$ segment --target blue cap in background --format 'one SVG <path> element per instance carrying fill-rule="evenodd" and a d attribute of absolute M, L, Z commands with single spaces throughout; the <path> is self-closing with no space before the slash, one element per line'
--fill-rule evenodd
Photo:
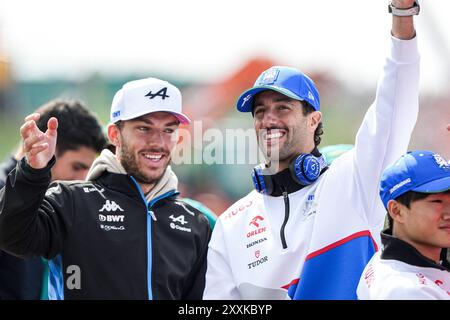
<path fill-rule="evenodd" d="M 381 178 L 380 189 L 380 195 L 386 209 L 388 201 L 395 199 L 407 192 L 412 191 L 423 193 L 441 193 L 450 190 L 450 163 L 441 156 L 433 152 L 424 150 L 410 152 L 404 155 L 392 165 L 385 169 Z"/>

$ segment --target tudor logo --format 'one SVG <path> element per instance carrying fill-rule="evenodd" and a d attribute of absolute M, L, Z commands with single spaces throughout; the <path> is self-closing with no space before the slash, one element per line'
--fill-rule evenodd
<path fill-rule="evenodd" d="M 259 221 L 263 221 L 264 219 L 263 217 L 258 215 L 259 216 L 255 216 L 250 222 L 249 225 L 253 225 L 258 228 L 261 225 L 257 222 Z"/>
<path fill-rule="evenodd" d="M 260 250 L 256 250 L 258 251 L 255 251 L 255 257 L 258 259 L 260 256 Z"/>

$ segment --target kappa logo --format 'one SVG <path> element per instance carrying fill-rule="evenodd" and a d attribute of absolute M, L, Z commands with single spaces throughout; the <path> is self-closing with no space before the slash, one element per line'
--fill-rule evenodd
<path fill-rule="evenodd" d="M 167 95 L 167 87 L 164 87 L 157 92 L 153 94 L 152 91 L 151 91 L 144 96 L 148 97 L 147 96 L 151 99 L 153 99 L 158 96 L 162 98 L 163 100 L 170 97 L 171 96 Z"/>
<path fill-rule="evenodd" d="M 250 222 L 249 225 L 253 225 L 258 228 L 261 225 L 257 222 L 259 221 L 263 221 L 264 219 L 263 217 L 258 215 L 259 216 L 255 216 Z"/>
<path fill-rule="evenodd" d="M 103 206 L 99 211 L 100 212 L 106 211 L 109 212 L 114 212 L 119 210 L 120 211 L 124 211 L 120 206 L 113 201 L 107 200 Z"/>

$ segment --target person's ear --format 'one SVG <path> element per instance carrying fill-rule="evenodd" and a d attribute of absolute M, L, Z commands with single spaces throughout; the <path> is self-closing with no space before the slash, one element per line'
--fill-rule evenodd
<path fill-rule="evenodd" d="M 310 127 L 312 132 L 314 133 L 317 127 L 321 121 L 322 119 L 322 115 L 320 111 L 315 111 L 311 113 L 310 118 Z"/>
<path fill-rule="evenodd" d="M 116 124 L 109 124 L 107 130 L 108 128 L 108 138 L 111 144 L 112 144 L 116 147 L 118 147 L 120 143 L 120 130 Z"/>
<path fill-rule="evenodd" d="M 395 200 L 389 200 L 388 204 L 387 205 L 388 212 L 392 219 L 396 222 L 402 225 L 405 221 L 405 209 L 406 207 L 397 201 Z"/>

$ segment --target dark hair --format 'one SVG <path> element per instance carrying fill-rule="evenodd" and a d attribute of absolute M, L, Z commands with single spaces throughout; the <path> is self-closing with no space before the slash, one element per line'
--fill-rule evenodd
<path fill-rule="evenodd" d="M 401 195 L 395 199 L 397 201 L 408 208 L 409 209 L 411 205 L 412 202 L 424 199 L 432 194 L 426 193 L 422 193 L 413 191 L 409 191 Z M 393 220 L 388 211 L 387 215 L 388 223 L 388 228 L 391 229 L 393 228 Z"/>
<path fill-rule="evenodd" d="M 105 147 L 106 141 L 101 125 L 96 116 L 87 109 L 83 103 L 77 100 L 65 100 L 55 99 L 45 104 L 35 111 L 41 115 L 37 123 L 38 128 L 45 133 L 48 121 L 52 116 L 58 118 L 58 134 L 56 150 L 57 154 L 61 155 L 68 150 L 76 150 L 83 146 L 99 152 Z"/>
<path fill-rule="evenodd" d="M 323 133 L 323 126 L 322 122 L 320 122 L 317 127 L 314 134 L 314 139 L 315 147 L 317 147 L 320 143 L 321 141 L 321 137 L 320 137 Z M 315 111 L 316 111 L 308 102 L 304 101 L 299 101 L 302 103 L 303 109 L 302 107 L 303 115 L 306 116 Z"/>

